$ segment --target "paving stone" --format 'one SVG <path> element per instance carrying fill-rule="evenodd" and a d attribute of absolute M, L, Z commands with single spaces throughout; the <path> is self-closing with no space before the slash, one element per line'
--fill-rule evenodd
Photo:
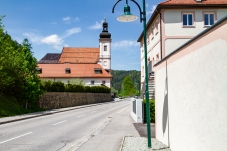
<path fill-rule="evenodd" d="M 125 136 L 122 146 L 121 151 L 170 151 L 172 150 L 167 147 L 167 146 L 156 139 L 154 138 L 151 139 L 152 143 L 152 148 L 148 149 L 147 146 L 147 138 L 143 137 L 133 137 L 127 136 L 126 138 Z"/>

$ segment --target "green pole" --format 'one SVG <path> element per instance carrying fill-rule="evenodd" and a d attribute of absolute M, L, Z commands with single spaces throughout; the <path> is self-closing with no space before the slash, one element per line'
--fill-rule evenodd
<path fill-rule="evenodd" d="M 147 134 L 148 144 L 148 148 L 151 148 L 151 138 L 150 121 L 150 111 L 149 98 L 148 81 L 148 74 L 147 53 L 147 44 L 146 27 L 146 15 L 145 0 L 142 0 L 143 4 L 143 22 L 144 34 L 143 32 L 144 38 L 144 52 L 145 66 L 144 64 L 145 68 L 145 76 L 146 92 L 145 91 L 146 99 L 146 108 L 147 124 Z"/>

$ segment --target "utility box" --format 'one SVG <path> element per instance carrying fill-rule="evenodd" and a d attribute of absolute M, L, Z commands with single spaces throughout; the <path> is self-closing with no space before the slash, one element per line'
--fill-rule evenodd
<path fill-rule="evenodd" d="M 131 98 L 131 115 L 133 119 L 134 119 L 136 123 L 143 123 L 143 103 L 142 101 L 144 100 L 140 99 Z"/>

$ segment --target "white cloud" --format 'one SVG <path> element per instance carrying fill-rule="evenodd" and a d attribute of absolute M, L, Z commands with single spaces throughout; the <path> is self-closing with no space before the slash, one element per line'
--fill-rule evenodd
<path fill-rule="evenodd" d="M 116 42 L 111 45 L 114 47 L 126 47 L 139 46 L 139 43 L 135 41 L 129 40 L 121 40 L 123 41 Z"/>
<path fill-rule="evenodd" d="M 77 17 L 76 16 L 75 21 L 79 21 L 79 18 Z"/>
<path fill-rule="evenodd" d="M 74 34 L 78 33 L 82 31 L 80 27 L 75 27 L 77 28 L 73 28 L 65 31 L 63 35 L 64 36 L 58 36 L 57 34 L 53 34 L 48 36 L 43 36 L 35 33 L 29 32 L 31 33 L 26 32 L 28 33 L 23 33 L 24 36 L 30 40 L 28 41 L 30 41 L 34 44 L 39 45 L 44 44 L 51 45 L 54 49 L 58 50 L 62 50 L 63 46 L 66 47 L 68 47 L 68 44 L 64 44 L 64 38 L 68 37 Z"/>
<path fill-rule="evenodd" d="M 151 10 L 150 10 L 146 12 L 148 14 L 146 15 L 151 14 L 152 14 L 156 8 L 156 5 L 152 5 Z"/>
<path fill-rule="evenodd" d="M 27 37 L 31 42 L 36 44 L 40 44 L 42 42 L 40 41 L 42 38 L 42 36 L 32 33 L 23 33 L 23 35 Z"/>
<path fill-rule="evenodd" d="M 75 18 L 69 17 L 68 16 L 61 19 L 65 22 L 63 23 L 70 24 L 71 22 L 78 21 L 80 20 L 78 19 L 80 18 L 76 17 Z"/>
<path fill-rule="evenodd" d="M 75 27 L 77 28 L 74 28 L 67 30 L 64 34 L 63 38 L 65 38 L 77 33 L 81 32 L 83 30 L 79 27 Z"/>
<path fill-rule="evenodd" d="M 96 29 L 101 29 L 102 27 L 102 25 L 103 21 L 100 21 L 100 24 L 97 20 L 96 23 L 93 25 L 89 27 L 89 29 L 98 30 Z"/>
<path fill-rule="evenodd" d="M 67 17 L 63 18 L 63 21 L 68 21 L 72 18 L 70 17 Z"/>
<path fill-rule="evenodd" d="M 59 45 L 63 43 L 63 42 L 62 38 L 58 37 L 58 35 L 54 34 L 55 35 L 48 36 L 42 39 L 41 38 L 41 42 L 46 44 L 53 45 Z"/>

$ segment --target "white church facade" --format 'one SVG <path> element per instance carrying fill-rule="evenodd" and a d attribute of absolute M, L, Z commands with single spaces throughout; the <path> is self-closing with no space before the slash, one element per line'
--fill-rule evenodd
<path fill-rule="evenodd" d="M 108 31 L 108 24 L 105 19 L 103 26 L 103 30 L 100 34 L 99 47 L 95 48 L 83 47 L 63 47 L 62 52 L 60 53 L 47 53 L 38 63 L 38 67 L 37 69 L 39 73 L 40 78 L 42 79 L 54 81 L 60 81 L 66 84 L 70 82 L 70 80 L 77 79 L 83 80 L 84 84 L 88 86 L 95 86 L 104 85 L 111 88 L 111 78 L 112 80 L 111 71 L 111 35 Z"/>

